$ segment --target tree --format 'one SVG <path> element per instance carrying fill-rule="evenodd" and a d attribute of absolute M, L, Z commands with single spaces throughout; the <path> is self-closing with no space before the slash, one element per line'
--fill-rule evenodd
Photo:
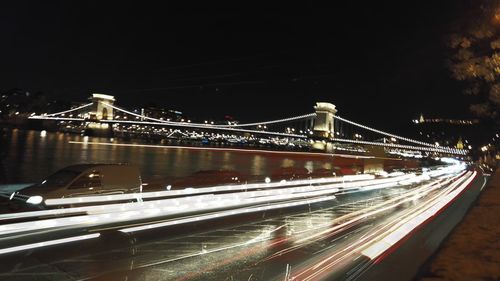
<path fill-rule="evenodd" d="M 498 118 L 500 114 L 500 1 L 496 0 L 473 0 L 473 8 L 468 11 L 468 15 L 455 24 L 456 31 L 448 37 L 448 44 L 451 52 L 448 65 L 454 78 L 460 81 L 465 81 L 467 85 L 465 93 L 474 97 L 475 102 L 470 105 L 470 110 L 477 115 L 481 117 L 491 118 L 498 122 Z"/>

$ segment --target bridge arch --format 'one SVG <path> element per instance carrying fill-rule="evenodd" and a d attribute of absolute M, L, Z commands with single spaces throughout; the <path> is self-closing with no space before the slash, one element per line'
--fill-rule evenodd
<path fill-rule="evenodd" d="M 105 108 L 102 108 L 102 119 L 103 119 L 107 120 L 108 118 L 108 112 L 107 108 L 103 107 Z"/>

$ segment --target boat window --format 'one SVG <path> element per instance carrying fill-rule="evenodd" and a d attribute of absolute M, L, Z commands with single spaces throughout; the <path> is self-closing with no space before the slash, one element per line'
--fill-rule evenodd
<path fill-rule="evenodd" d="M 96 188 L 96 189 L 101 187 L 100 173 L 97 171 L 92 171 L 81 176 L 74 182 L 73 182 L 69 188 L 71 189 L 88 188 Z"/>

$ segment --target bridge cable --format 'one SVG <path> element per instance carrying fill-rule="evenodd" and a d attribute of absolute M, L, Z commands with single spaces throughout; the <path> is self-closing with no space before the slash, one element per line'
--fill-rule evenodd
<path fill-rule="evenodd" d="M 426 146 L 434 147 L 438 147 L 436 145 L 407 138 L 393 134 L 369 127 L 341 117 L 336 115 L 332 117 L 342 121 L 343 121 L 352 125 L 354 125 L 362 128 L 368 130 L 384 135 L 398 139 Z"/>
<path fill-rule="evenodd" d="M 80 106 L 79 107 L 64 111 L 48 114 L 44 115 L 47 116 L 53 116 L 67 113 L 79 110 L 87 107 L 93 104 L 93 102 L 88 104 Z"/>
<path fill-rule="evenodd" d="M 292 117 L 275 120 L 251 123 L 242 124 L 228 125 L 219 125 L 199 123 L 188 123 L 193 125 L 194 128 L 198 126 L 202 128 L 213 127 L 227 128 L 236 127 L 243 127 L 263 125 L 292 121 L 295 120 L 308 118 L 316 116 L 316 112 L 308 114 Z M 174 121 L 168 121 L 160 119 L 150 117 L 131 112 L 113 105 L 105 103 L 106 105 L 123 112 L 129 114 L 133 115 L 133 116 L 158 122 L 170 124 L 184 124 L 186 123 Z"/>

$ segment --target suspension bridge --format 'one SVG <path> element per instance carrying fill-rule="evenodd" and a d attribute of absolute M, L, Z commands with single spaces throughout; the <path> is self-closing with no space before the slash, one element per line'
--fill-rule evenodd
<path fill-rule="evenodd" d="M 113 128 L 118 130 L 124 126 L 133 127 L 151 128 L 153 134 L 164 135 L 168 137 L 176 133 L 200 137 L 217 134 L 230 134 L 234 135 L 267 138 L 273 137 L 300 140 L 308 142 L 313 150 L 329 152 L 341 149 L 342 145 L 355 145 L 363 147 L 378 147 L 387 150 L 423 152 L 429 154 L 442 154 L 462 156 L 467 155 L 467 150 L 433 144 L 387 132 L 361 124 L 338 115 L 336 107 L 332 103 L 318 102 L 314 108 L 315 112 L 280 119 L 246 123 L 213 124 L 213 122 L 196 123 L 189 121 L 175 121 L 163 118 L 155 118 L 142 113 L 140 114 L 115 105 L 115 98 L 109 95 L 99 94 L 93 94 L 89 103 L 63 111 L 38 115 L 33 114 L 29 119 L 38 120 L 48 120 L 73 123 L 78 122 L 95 129 L 106 129 Z M 184 133 L 178 129 L 184 129 Z"/>

